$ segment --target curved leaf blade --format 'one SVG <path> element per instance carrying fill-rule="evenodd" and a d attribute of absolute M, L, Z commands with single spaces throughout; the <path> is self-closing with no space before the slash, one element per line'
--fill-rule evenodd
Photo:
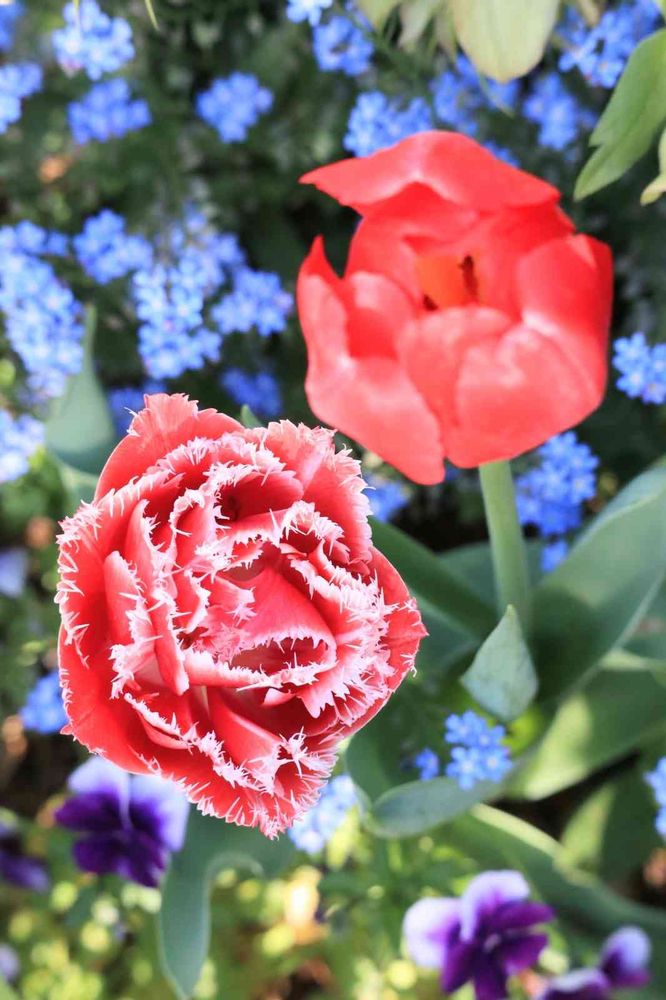
<path fill-rule="evenodd" d="M 519 617 L 514 607 L 510 605 L 499 623 L 478 651 L 471 666 L 461 677 L 461 683 L 480 705 L 502 721 L 509 722 L 521 715 L 528 707 L 536 695 L 538 682 L 531 656 L 524 639 Z"/>
<path fill-rule="evenodd" d="M 539 63 L 556 20 L 559 7 L 559 0 L 449 0 L 455 29 L 460 45 L 480 72 L 497 81 L 504 82 L 524 75 Z"/>
<path fill-rule="evenodd" d="M 385 838 L 397 838 L 417 836 L 464 813 L 480 802 L 499 795 L 499 785 L 488 782 L 480 782 L 467 791 L 461 789 L 452 778 L 438 777 L 427 781 L 408 782 L 391 789 L 379 797 L 367 818 L 367 827 L 376 835 Z"/>

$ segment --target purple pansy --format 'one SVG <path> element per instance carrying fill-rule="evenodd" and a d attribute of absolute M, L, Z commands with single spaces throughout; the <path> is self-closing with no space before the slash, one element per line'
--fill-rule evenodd
<path fill-rule="evenodd" d="M 489 871 L 475 877 L 460 898 L 423 898 L 416 903 L 406 912 L 403 928 L 408 950 L 413 960 L 419 965 L 440 969 L 442 989 L 447 993 L 454 992 L 470 981 L 474 986 L 476 1000 L 503 1000 L 507 995 L 507 978 L 533 966 L 547 942 L 547 935 L 535 931 L 536 926 L 553 918 L 551 907 L 529 900 L 529 887 L 521 874 L 515 871 Z"/>
<path fill-rule="evenodd" d="M 156 776 L 131 775 L 102 758 L 93 757 L 71 774 L 68 784 L 74 795 L 56 812 L 56 820 L 65 827 L 88 835 L 75 843 L 73 851 L 76 862 L 81 869 L 98 874 L 112 873 L 147 886 L 157 886 L 167 864 L 170 852 L 179 850 L 183 847 L 188 811 L 188 803 L 175 785 Z"/>
<path fill-rule="evenodd" d="M 608 938 L 602 949 L 598 968 L 574 970 L 550 981 L 538 1000 L 611 1000 L 617 990 L 643 987 L 650 980 L 647 968 L 650 959 L 651 947 L 649 939 L 640 928 L 629 926 L 620 929 Z"/>
<path fill-rule="evenodd" d="M 0 878 L 19 886 L 39 892 L 44 892 L 49 888 L 50 882 L 44 862 L 39 859 L 28 856 L 23 853 L 20 837 L 17 828 L 0 821 Z"/>

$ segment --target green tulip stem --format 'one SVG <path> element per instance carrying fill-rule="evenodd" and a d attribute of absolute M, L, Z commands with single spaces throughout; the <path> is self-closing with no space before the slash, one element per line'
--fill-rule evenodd
<path fill-rule="evenodd" d="M 479 466 L 480 479 L 491 548 L 499 617 L 504 615 L 509 604 L 517 610 L 524 632 L 528 630 L 530 613 L 530 586 L 526 550 L 521 528 L 518 520 L 513 480 L 509 461 L 498 461 Z"/>

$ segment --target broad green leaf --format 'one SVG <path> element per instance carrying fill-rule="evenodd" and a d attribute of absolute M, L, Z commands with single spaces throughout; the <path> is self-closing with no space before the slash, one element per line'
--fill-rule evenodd
<path fill-rule="evenodd" d="M 240 422 L 247 428 L 254 428 L 262 426 L 261 422 L 255 415 L 251 408 L 247 404 L 243 404 L 240 413 Z"/>
<path fill-rule="evenodd" d="M 4 978 L 0 978 L 0 1000 L 19 1000 L 18 996 L 11 988 Z"/>
<path fill-rule="evenodd" d="M 377 27 L 382 25 L 388 16 L 398 5 L 401 0 L 357 0 L 356 6 L 364 13 L 373 26 Z"/>
<path fill-rule="evenodd" d="M 447 826 L 445 834 L 446 843 L 460 850 L 467 857 L 473 857 L 482 868 L 514 868 L 522 872 L 541 898 L 555 909 L 560 923 L 575 953 L 580 953 L 581 942 L 589 942 L 595 951 L 605 937 L 624 925 L 639 925 L 651 938 L 654 946 L 652 968 L 654 978 L 650 988 L 639 991 L 635 996 L 641 1000 L 662 1000 L 666 993 L 666 950 L 662 947 L 666 934 L 666 912 L 639 904 L 618 895 L 592 876 L 583 873 L 568 864 L 566 853 L 552 838 L 524 821 L 491 807 L 478 806 L 469 814 L 461 816 Z"/>
<path fill-rule="evenodd" d="M 95 311 L 90 307 L 87 312 L 83 362 L 81 372 L 70 379 L 62 397 L 54 401 L 51 413 L 46 424 L 46 445 L 60 462 L 74 470 L 94 476 L 100 472 L 117 439 L 106 396 L 95 372 L 93 353 Z"/>
<path fill-rule="evenodd" d="M 372 526 L 374 543 L 396 568 L 401 575 L 420 606 L 428 607 L 455 627 L 461 628 L 469 634 L 482 638 L 495 626 L 495 615 L 492 607 L 476 595 L 473 590 L 448 570 L 443 562 L 426 548 L 395 527 L 373 519 Z"/>
<path fill-rule="evenodd" d="M 400 14 L 402 29 L 399 41 L 400 46 L 408 49 L 418 42 L 428 25 L 443 7 L 443 0 L 407 0 L 400 5 Z"/>
<path fill-rule="evenodd" d="M 255 829 L 239 827 L 211 817 L 204 817 L 198 810 L 192 809 L 189 817 L 186 841 L 182 851 L 173 856 L 163 887 L 158 927 L 162 967 L 180 999 L 191 997 L 209 949 L 210 937 L 210 919 L 209 898 L 213 875 L 223 867 L 243 868 L 258 876 L 274 876 L 289 859 L 294 849 L 287 836 L 271 841 Z"/>
<path fill-rule="evenodd" d="M 648 150 L 656 134 L 666 121 L 666 30 L 661 30 L 642 41 L 633 52 L 604 112 L 590 139 L 590 145 L 598 147 L 585 165 L 576 183 L 575 199 L 583 199 L 621 177 Z"/>
<path fill-rule="evenodd" d="M 523 713 L 536 695 L 537 679 L 530 653 L 525 642 L 519 618 L 515 608 L 510 605 L 499 623 L 478 651 L 470 668 L 461 678 L 461 683 L 480 705 L 502 721 L 509 722 Z"/>
<path fill-rule="evenodd" d="M 386 838 L 399 838 L 419 835 L 467 811 L 479 802 L 499 795 L 499 785 L 489 782 L 479 782 L 471 789 L 464 792 L 452 778 L 438 777 L 427 781 L 410 782 L 391 789 L 379 797 L 372 807 L 366 823 L 369 829 L 378 836 Z"/>
<path fill-rule="evenodd" d="M 640 869 L 649 855 L 661 842 L 654 825 L 655 807 L 651 793 L 640 769 L 633 770 L 607 782 L 589 796 L 568 821 L 562 836 L 562 844 L 571 863 L 590 870 L 609 880 L 623 879 Z"/>
<path fill-rule="evenodd" d="M 556 21 L 560 0 L 449 0 L 455 28 L 459 43 L 479 71 L 497 81 L 504 82 L 524 75 L 540 62 L 548 39 Z"/>
<path fill-rule="evenodd" d="M 659 173 L 657 177 L 643 190 L 640 200 L 642 205 L 650 204 L 657 200 L 660 196 L 666 192 L 666 128 L 662 133 L 658 147 Z"/>
<path fill-rule="evenodd" d="M 536 751 L 511 784 L 509 794 L 539 800 L 575 784 L 604 766 L 619 759 L 666 727 L 666 688 L 658 683 L 650 673 L 631 670 L 601 670 L 584 689 L 573 694 L 560 706 Z"/>
<path fill-rule="evenodd" d="M 631 633 L 649 606 L 666 574 L 666 468 L 654 468 L 636 478 L 612 501 L 583 534 L 565 561 L 541 581 L 534 592 L 532 648 L 539 677 L 541 700 L 561 694 L 578 681 L 609 652 Z"/>

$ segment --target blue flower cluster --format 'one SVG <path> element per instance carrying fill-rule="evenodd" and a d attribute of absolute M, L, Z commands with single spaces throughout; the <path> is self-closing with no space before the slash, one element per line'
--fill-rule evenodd
<path fill-rule="evenodd" d="M 41 398 L 58 396 L 62 392 L 66 379 L 80 370 L 82 359 L 82 342 L 83 336 L 82 309 L 70 290 L 56 275 L 50 264 L 29 253 L 6 251 L 0 247 L 0 308 L 5 314 L 6 335 L 12 348 L 20 358 L 27 372 L 30 386 Z"/>
<path fill-rule="evenodd" d="M 500 725 L 491 727 L 486 720 L 469 709 L 461 715 L 452 714 L 445 722 L 445 741 L 452 746 L 451 759 L 445 770 L 446 775 L 456 781 L 461 789 L 468 790 L 481 781 L 501 782 L 512 767 L 509 750 L 502 742 L 506 736 L 506 729 Z"/>
<path fill-rule="evenodd" d="M 349 17 L 337 14 L 326 21 L 319 22 L 313 29 L 313 52 L 319 68 L 326 72 L 337 71 L 353 77 L 361 74 L 369 70 L 374 50 L 374 46 L 363 28 L 371 29 L 368 21 L 359 14 L 356 22 Z"/>
<path fill-rule="evenodd" d="M 39 256 L 65 256 L 69 250 L 69 240 L 65 235 L 56 231 L 48 230 L 27 220 L 23 220 L 14 226 L 6 226 L 0 227 L 0 255 L 7 253 L 16 253 L 31 254 Z"/>
<path fill-rule="evenodd" d="M 45 735 L 59 732 L 67 722 L 67 717 L 64 709 L 57 671 L 52 671 L 37 681 L 30 692 L 20 713 L 24 726 L 28 729 Z"/>
<path fill-rule="evenodd" d="M 542 146 L 558 151 L 564 150 L 591 128 L 595 122 L 595 116 L 591 110 L 582 106 L 576 98 L 567 88 L 558 73 L 542 73 L 533 83 L 531 91 L 524 102 L 523 111 L 526 118 L 539 126 L 538 138 Z"/>
<path fill-rule="evenodd" d="M 21 102 L 41 89 L 43 76 L 41 67 L 35 63 L 25 62 L 0 66 L 0 134 L 6 132 L 8 127 L 19 120 L 21 116 Z"/>
<path fill-rule="evenodd" d="M 540 463 L 518 478 L 516 482 L 516 496 L 518 515 L 521 524 L 534 526 L 543 537 L 551 539 L 554 543 L 545 548 L 542 564 L 544 569 L 550 571 L 566 554 L 566 545 L 560 537 L 580 527 L 583 516 L 584 503 L 594 497 L 596 492 L 596 472 L 599 462 L 597 457 L 586 444 L 579 442 L 575 433 L 571 431 L 554 437 L 535 452 Z M 557 548 L 553 541 L 558 538 Z"/>
<path fill-rule="evenodd" d="M 249 129 L 258 121 L 259 117 L 270 109 L 273 103 L 273 95 L 269 90 L 261 85 L 254 75 L 235 71 L 229 77 L 216 79 L 208 90 L 198 95 L 196 99 L 196 109 L 200 117 L 216 130 L 221 140 L 228 143 L 242 142 L 246 139 Z"/>
<path fill-rule="evenodd" d="M 307 21 L 310 25 L 314 26 L 319 24 L 323 11 L 331 7 L 333 0 L 288 0 L 286 15 L 290 20 L 297 23 Z"/>
<path fill-rule="evenodd" d="M 135 54 L 130 24 L 123 18 L 109 16 L 101 10 L 96 0 L 80 0 L 79 3 L 68 2 L 63 11 L 65 26 L 53 32 L 52 38 L 57 62 L 69 74 L 82 70 L 93 80 L 99 80 L 103 75 L 115 72 L 133 58 Z"/>
<path fill-rule="evenodd" d="M 365 479 L 369 489 L 368 498 L 373 516 L 381 521 L 389 521 L 408 504 L 410 495 L 406 486 L 402 482 L 372 473 L 365 473 Z"/>
<path fill-rule="evenodd" d="M 640 41 L 655 30 L 659 22 L 658 6 L 651 0 L 629 0 L 605 11 L 596 25 L 591 29 L 580 14 L 570 6 L 559 29 L 559 33 L 566 43 L 566 48 L 559 60 L 559 68 L 566 72 L 577 67 L 591 85 L 607 88 L 614 88 L 632 52 Z"/>
<path fill-rule="evenodd" d="M 646 779 L 654 791 L 655 796 L 659 809 L 656 819 L 656 829 L 662 837 L 666 838 L 666 757 L 662 757 L 657 764 L 655 770 L 646 775 Z"/>
<path fill-rule="evenodd" d="M 282 398 L 278 381 L 272 373 L 266 370 L 250 373 L 238 367 L 229 367 L 223 373 L 219 383 L 232 399 L 240 406 L 247 405 L 256 416 L 268 419 L 278 417 L 282 409 Z"/>
<path fill-rule="evenodd" d="M 492 726 L 483 718 L 470 709 L 460 715 L 452 714 L 445 721 L 444 741 L 452 746 L 450 762 L 445 766 L 445 774 L 456 781 L 462 790 L 469 790 L 481 781 L 501 782 L 512 767 L 509 750 L 502 742 L 506 736 L 506 729 L 500 725 Z M 418 770 L 420 780 L 430 780 L 440 775 L 440 760 L 438 754 L 430 748 L 425 748 L 412 759 L 411 764 Z"/>
<path fill-rule="evenodd" d="M 127 234 L 124 219 L 113 211 L 103 210 L 98 215 L 88 218 L 80 235 L 76 236 L 73 241 L 75 252 L 81 264 L 90 277 L 104 285 L 115 279 L 123 277 L 149 263 L 152 256 L 152 248 L 143 236 Z"/>
<path fill-rule="evenodd" d="M 16 0 L 16 2 L 0 5 L 0 51 L 8 51 L 12 46 L 14 42 L 15 32 L 17 23 L 24 11 L 23 4 Z"/>
<path fill-rule="evenodd" d="M 343 142 L 344 148 L 357 156 L 366 156 L 395 143 L 415 133 L 431 129 L 433 125 L 433 118 L 427 102 L 422 98 L 415 98 L 405 104 L 398 99 L 392 99 L 380 91 L 371 91 L 360 94 L 351 112 Z"/>
<path fill-rule="evenodd" d="M 618 338 L 614 345 L 613 366 L 620 372 L 620 377 L 617 381 L 617 387 L 631 398 L 639 398 L 645 403 L 662 405 L 666 400 L 666 344 L 658 344 L 651 346 L 647 341 L 644 333 L 636 332 L 630 337 Z"/>
<path fill-rule="evenodd" d="M 114 425 L 119 435 L 126 434 L 134 414 L 144 408 L 144 395 L 156 393 L 165 392 L 167 388 L 163 382 L 148 379 L 142 386 L 124 386 L 111 388 L 108 393 L 108 400 Z"/>
<path fill-rule="evenodd" d="M 502 84 L 487 80 L 484 88 L 481 87 L 478 73 L 471 62 L 464 56 L 460 55 L 454 67 L 447 69 L 434 80 L 431 87 L 436 115 L 442 123 L 467 135 L 476 137 L 479 133 L 479 112 L 494 109 L 509 110 L 515 108 L 518 101 L 520 86 L 517 80 Z"/>
<path fill-rule="evenodd" d="M 134 98 L 129 85 L 125 79 L 118 77 L 99 83 L 92 87 L 82 99 L 71 103 L 68 108 L 68 118 L 73 138 L 77 144 L 83 145 L 91 141 L 105 142 L 114 138 L 119 138 L 132 131 L 140 129 L 150 124 L 152 119 L 149 107 L 143 99 Z"/>
<path fill-rule="evenodd" d="M 28 569 L 28 555 L 25 548 L 15 547 L 0 550 L 0 595 L 11 598 L 19 598 L 23 592 L 26 584 Z"/>
<path fill-rule="evenodd" d="M 358 803 L 353 781 L 347 775 L 331 778 L 324 788 L 317 804 L 313 807 L 286 832 L 297 848 L 313 855 L 321 851 L 342 823 L 350 809 Z"/>
<path fill-rule="evenodd" d="M 0 410 L 0 484 L 17 479 L 28 471 L 30 459 L 36 450 L 42 445 L 44 436 L 44 429 L 41 423 L 29 415 L 21 415 L 15 418 L 6 410 Z"/>
<path fill-rule="evenodd" d="M 253 327 L 263 336 L 283 331 L 293 307 L 293 296 L 283 289 L 278 275 L 270 272 L 256 271 L 244 265 L 233 272 L 233 290 L 223 297 L 212 312 L 213 320 L 222 335 L 238 332 L 248 333 Z"/>

